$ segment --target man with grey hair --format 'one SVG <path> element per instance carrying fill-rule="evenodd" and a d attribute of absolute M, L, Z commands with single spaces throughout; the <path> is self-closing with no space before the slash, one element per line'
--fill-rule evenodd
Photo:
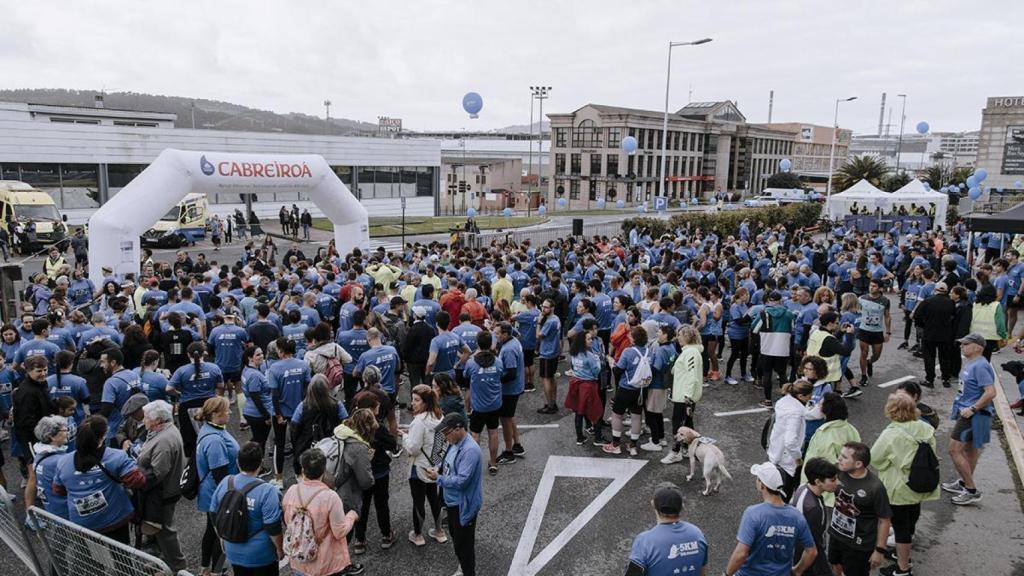
<path fill-rule="evenodd" d="M 143 405 L 144 424 L 148 434 L 137 459 L 139 468 L 146 478 L 146 489 L 142 496 L 145 500 L 142 528 L 144 534 L 155 535 L 162 557 L 174 572 L 185 569 L 186 563 L 181 548 L 174 521 L 175 508 L 181 494 L 179 484 L 184 464 L 184 451 L 182 437 L 173 423 L 173 410 L 170 404 L 163 400 L 156 400 Z"/>

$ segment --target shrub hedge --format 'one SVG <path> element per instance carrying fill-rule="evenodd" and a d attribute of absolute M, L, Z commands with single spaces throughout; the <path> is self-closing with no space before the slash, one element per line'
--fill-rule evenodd
<path fill-rule="evenodd" d="M 677 227 L 685 227 L 688 222 L 692 228 L 707 230 L 717 228 L 720 233 L 727 235 L 738 235 L 740 223 L 745 219 L 750 219 L 752 226 L 762 222 L 770 228 L 782 223 L 790 231 L 817 225 L 824 204 L 813 202 L 806 202 L 767 207 L 751 208 L 711 213 L 697 212 L 688 212 L 674 215 L 668 219 L 648 217 L 638 217 L 625 220 L 622 226 L 625 233 L 635 227 L 648 227 L 653 238 L 666 233 L 672 233 Z"/>

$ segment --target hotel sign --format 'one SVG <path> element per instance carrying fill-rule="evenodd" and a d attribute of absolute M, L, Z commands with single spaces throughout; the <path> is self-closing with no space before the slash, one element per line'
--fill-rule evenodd
<path fill-rule="evenodd" d="M 1024 96 L 1019 96 L 1017 97 L 997 97 L 989 99 L 989 105 L 992 107 L 1013 108 L 1018 107 L 1024 107 Z"/>

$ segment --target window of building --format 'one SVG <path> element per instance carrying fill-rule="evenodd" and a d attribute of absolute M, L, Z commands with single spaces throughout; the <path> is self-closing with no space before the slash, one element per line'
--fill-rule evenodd
<path fill-rule="evenodd" d="M 621 128 L 608 128 L 608 140 L 607 144 L 608 148 L 614 148 L 620 145 L 621 137 Z"/>
<path fill-rule="evenodd" d="M 94 125 L 100 125 L 100 119 L 75 118 L 71 117 L 56 117 L 52 116 L 48 119 L 53 123 L 79 124 Z"/>
<path fill-rule="evenodd" d="M 610 177 L 618 176 L 619 174 L 618 168 L 619 154 L 610 154 L 606 156 L 606 174 Z"/>
<path fill-rule="evenodd" d="M 602 162 L 602 155 L 598 154 L 590 154 L 590 175 L 595 176 L 602 174 L 601 166 Z"/>
<path fill-rule="evenodd" d="M 570 194 L 569 196 L 570 200 L 578 200 L 580 191 L 580 184 L 579 180 L 570 180 Z"/>
<path fill-rule="evenodd" d="M 555 153 L 555 174 L 565 174 L 565 165 L 566 159 L 564 153 Z"/>
<path fill-rule="evenodd" d="M 571 162 L 570 170 L 572 175 L 577 175 L 581 174 L 581 154 L 577 153 L 573 153 L 570 160 Z"/>
<path fill-rule="evenodd" d="M 655 135 L 657 131 L 651 129 L 647 130 L 647 149 L 656 149 L 657 147 L 655 143 Z M 660 139 L 660 132 L 659 137 Z"/>
<path fill-rule="evenodd" d="M 594 180 L 589 181 L 589 201 L 596 201 L 598 197 L 598 190 L 599 182 Z"/>
<path fill-rule="evenodd" d="M 627 169 L 626 173 L 630 178 L 635 177 L 634 165 L 635 163 L 634 161 L 635 157 L 631 155 L 627 157 Z"/>
<path fill-rule="evenodd" d="M 635 173 L 637 177 L 642 177 L 644 173 L 644 167 L 646 156 L 637 156 L 637 168 Z"/>
<path fill-rule="evenodd" d="M 641 149 L 645 148 L 647 133 L 647 129 L 639 129 L 638 133 L 636 137 L 637 141 L 637 148 Z"/>
<path fill-rule="evenodd" d="M 601 147 L 601 131 L 597 128 L 592 120 L 583 120 L 577 127 L 573 134 L 573 147 Z"/>
<path fill-rule="evenodd" d="M 131 121 L 115 120 L 112 124 L 116 126 L 137 127 L 158 127 L 158 123 L 154 122 L 135 121 Z"/>
<path fill-rule="evenodd" d="M 556 147 L 566 147 L 568 138 L 569 128 L 555 128 Z"/>

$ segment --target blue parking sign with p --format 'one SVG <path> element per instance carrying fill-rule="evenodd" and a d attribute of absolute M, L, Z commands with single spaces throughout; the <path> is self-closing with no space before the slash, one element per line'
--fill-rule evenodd
<path fill-rule="evenodd" d="M 655 211 L 661 212 L 667 210 L 668 204 L 668 198 L 661 196 L 656 196 L 654 199 L 654 207 Z"/>

